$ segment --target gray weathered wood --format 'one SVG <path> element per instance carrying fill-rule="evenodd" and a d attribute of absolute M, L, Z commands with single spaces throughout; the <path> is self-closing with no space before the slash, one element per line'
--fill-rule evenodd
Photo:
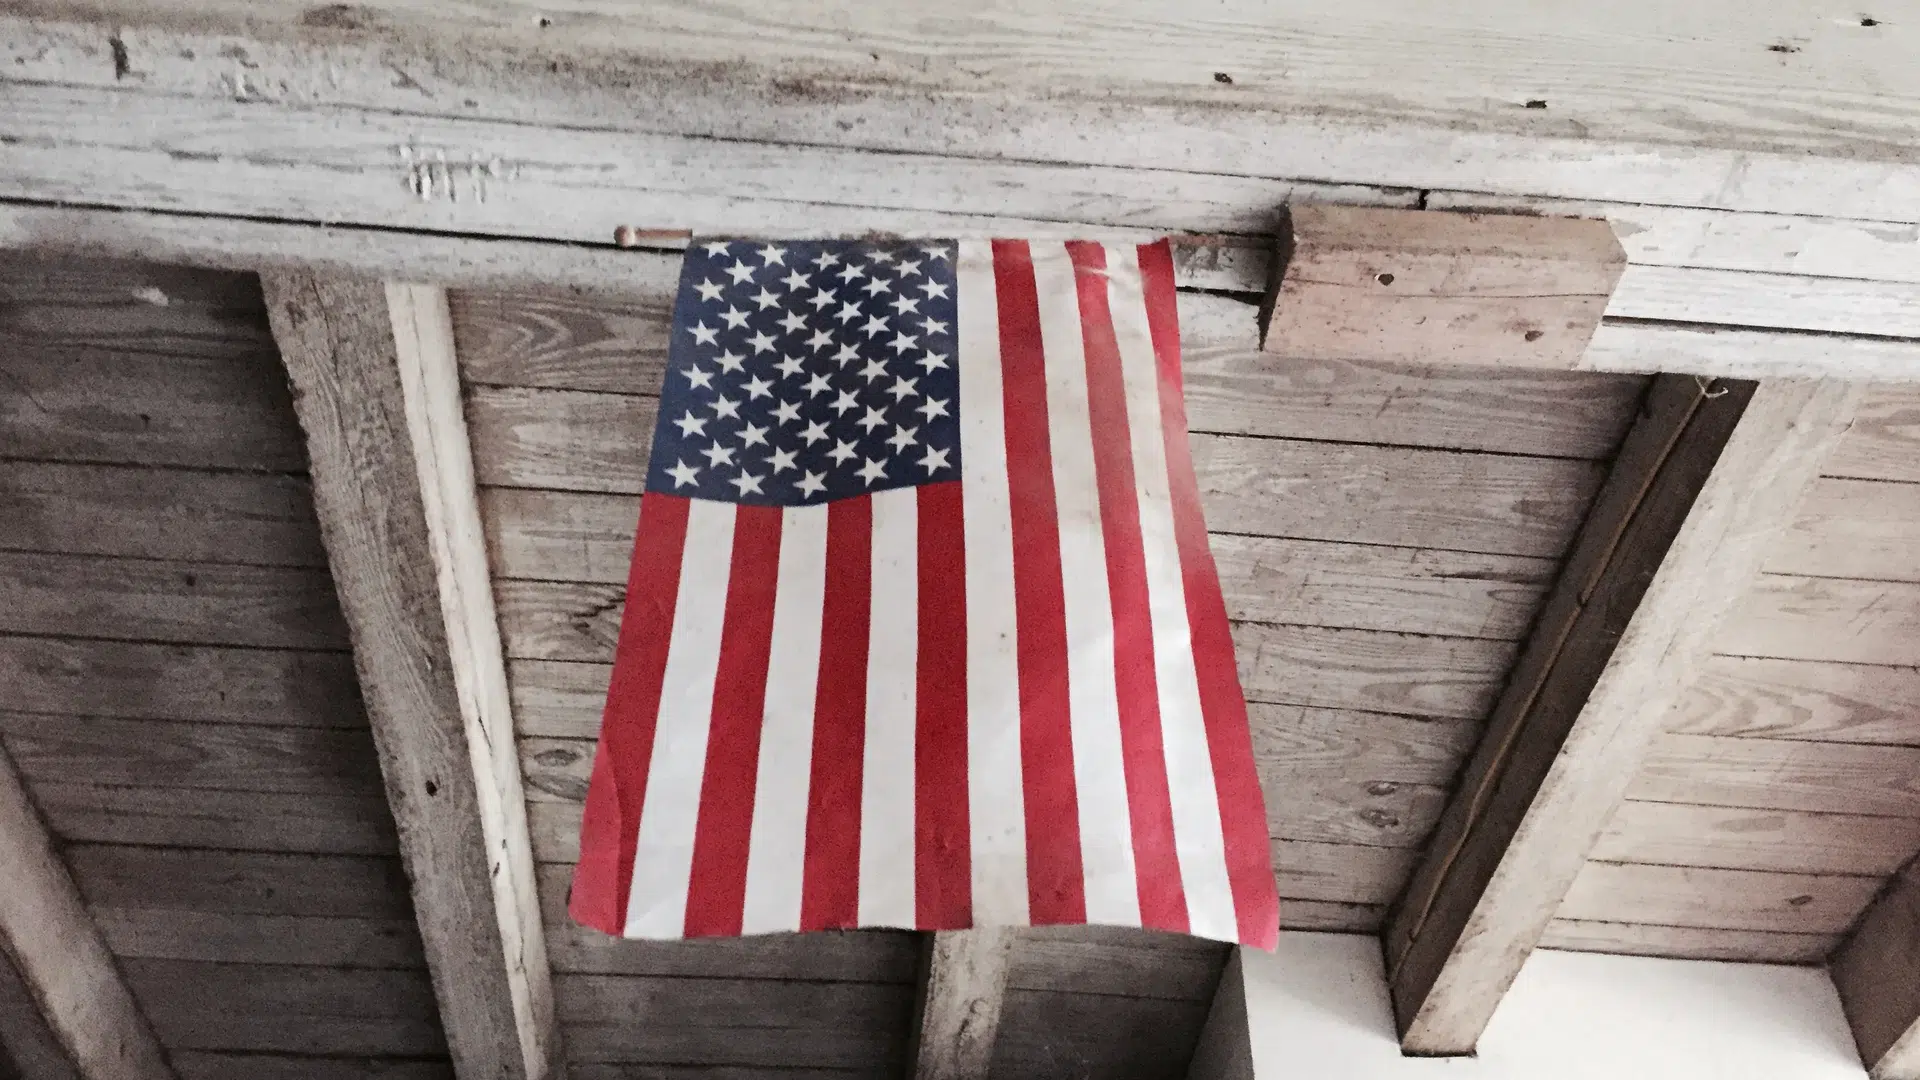
<path fill-rule="evenodd" d="M 1824 478 L 1813 485 L 1796 521 L 1768 560 L 1766 570 L 1773 574 L 1824 576 L 1894 581 L 1920 582 L 1920 559 L 1913 554 L 1920 541 L 1920 483 L 1910 483 Z"/>
<path fill-rule="evenodd" d="M 205 850 L 188 848 L 71 844 L 67 850 L 74 878 L 88 904 L 116 908 L 188 911 L 218 914 L 387 919 L 412 917 L 401 869 L 392 858 Z"/>
<path fill-rule="evenodd" d="M 920 986 L 911 1033 L 912 1077 L 916 1080 L 986 1080 L 1008 994 L 1008 979 L 1018 933 L 1008 927 L 985 927 L 924 935 Z"/>
<path fill-rule="evenodd" d="M 311 1056 L 209 1051 L 180 1051 L 171 1055 L 184 1080 L 368 1080 L 371 1076 L 383 1080 L 454 1080 L 453 1070 L 447 1062 L 347 1056 L 316 1058 Z"/>
<path fill-rule="evenodd" d="M 1262 331 L 1264 349 L 1280 354 L 1390 363 L 1451 363 L 1577 369 L 1627 260 L 1605 221 L 1295 204 L 1281 225 Z"/>
<path fill-rule="evenodd" d="M 1912 1080 L 1920 1075 L 1920 971 L 1914 962 L 1920 948 L 1920 860 L 1900 872 L 1866 910 L 1831 958 L 1830 969 L 1858 1048 L 1873 1080 Z"/>
<path fill-rule="evenodd" d="M 186 960 L 124 959 L 122 965 L 170 1049 L 281 1052 L 314 1055 L 360 1055 L 435 1058 L 447 1054 L 426 972 L 415 970 L 384 970 L 260 964 L 220 964 Z"/>
<path fill-rule="evenodd" d="M 1716 650 L 1732 655 L 1913 667 L 1920 666 L 1920 583 L 1762 574 L 1727 619 L 1714 643 Z M 1916 550 L 1920 550 L 1920 536 L 1916 536 Z"/>
<path fill-rule="evenodd" d="M 1673 732 L 1920 746 L 1920 669 L 1716 656 L 1707 661 L 1701 674 L 1669 718 L 1668 726 Z"/>
<path fill-rule="evenodd" d="M 1793 933 L 1715 928 L 1708 929 L 1556 918 L 1549 926 L 1540 943 L 1541 948 L 1688 959 L 1797 964 L 1823 963 L 1842 937 L 1838 934 Z"/>
<path fill-rule="evenodd" d="M 1856 422 L 1830 458 L 1826 470 L 1829 475 L 1858 479 L 1920 482 L 1920 392 L 1905 386 L 1876 386 L 1870 391 L 1860 405 Z"/>
<path fill-rule="evenodd" d="M 1843 744 L 1818 741 L 1666 734 L 1654 741 L 1627 793 L 1633 798 L 1745 808 L 1891 816 L 1920 820 L 1920 748 Z"/>
<path fill-rule="evenodd" d="M 48 831 L 33 806 L 9 755 L 0 747 L 0 866 L 7 867 L 0 895 L 0 942 L 65 1052 L 84 1080 L 171 1080 L 175 1077 L 152 1027 L 122 977 Z"/>
<path fill-rule="evenodd" d="M 1582 868 L 1558 909 L 1559 917 L 1580 920 L 1614 919 L 1630 923 L 1803 933 L 1837 933 L 1846 931 L 1883 882 L 1876 876 L 1821 875 L 1615 863 L 1591 861 Z"/>
<path fill-rule="evenodd" d="M 724 978 L 696 979 L 568 974 L 554 979 L 560 1016 L 568 1025 L 570 1054 L 578 1062 L 624 1062 L 636 1065 L 699 1061 L 740 1066 L 874 1068 L 903 1069 L 907 1025 L 912 1006 L 910 985 Z M 752 1025 L 739 1022 L 744 1015 L 757 1018 Z"/>
<path fill-rule="evenodd" d="M 425 970 L 419 934 L 410 916 L 376 919 L 220 913 L 94 905 L 91 909 L 103 935 L 117 958 L 152 959 L 251 964 L 282 964 L 319 967 Z"/>
<path fill-rule="evenodd" d="M 1629 800 L 1620 805 L 1590 857 L 1603 861 L 1824 874 L 1889 875 L 1897 871 L 1911 853 L 1920 848 L 1920 819 L 1853 814 L 1738 808 Z"/>
<path fill-rule="evenodd" d="M 56 714 L 325 728 L 365 727 L 366 721 L 347 653 L 0 636 L 0 684 L 8 687 L 10 705 L 21 710 Z"/>
<path fill-rule="evenodd" d="M 1673 702 L 1708 652 L 1712 634 L 1746 586 L 1850 417 L 1860 392 L 1844 385 L 1790 382 L 1712 387 L 1687 376 L 1655 381 L 1645 417 L 1628 437 L 1461 784 L 1391 925 L 1387 941 L 1388 972 L 1404 1046 L 1419 1054 L 1466 1054 L 1576 878 Z"/>
<path fill-rule="evenodd" d="M 435 513 L 445 492 L 423 485 L 422 455 L 446 447 L 418 437 L 388 292 L 382 285 L 276 273 L 264 279 L 272 324 L 296 392 L 296 407 L 306 438 L 321 529 L 355 647 L 356 662 L 408 871 L 449 1048 L 460 1075 L 535 1079 L 559 1072 L 552 1020 L 527 1006 L 547 997 L 530 986 L 547 983 L 543 939 L 503 939 L 502 924 L 523 925 L 527 913 L 500 906 L 515 901 L 510 850 L 488 850 L 496 829 L 483 823 L 479 786 L 497 774 L 478 777 L 467 717 L 453 642 L 465 629 L 449 627 L 444 609 L 444 560 L 436 559 Z M 524 813 L 517 800 L 502 812 Z"/>
<path fill-rule="evenodd" d="M 31 991 L 4 950 L 0 950 L 0 1076 L 10 1080 L 82 1080 L 34 999 Z"/>
<path fill-rule="evenodd" d="M 112 786 L 29 777 L 30 792 L 54 832 L 70 842 L 194 847 L 227 850 L 325 854 L 398 855 L 398 841 L 383 794 L 296 794 L 138 786 Z"/>
<path fill-rule="evenodd" d="M 1247 1010 L 1242 959 L 1239 950 L 1235 949 L 1219 981 L 1218 989 L 1212 998 L 1207 1020 L 1187 1074 L 1188 1080 L 1254 1080 L 1249 1016 Z"/>

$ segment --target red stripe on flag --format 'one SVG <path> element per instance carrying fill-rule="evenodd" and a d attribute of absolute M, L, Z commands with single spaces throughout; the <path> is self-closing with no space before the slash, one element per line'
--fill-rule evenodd
<path fill-rule="evenodd" d="M 575 921 L 615 936 L 624 931 L 636 846 L 675 611 L 690 504 L 685 498 L 649 493 L 642 500 L 626 595 L 653 601 L 650 610 L 629 605 L 623 619 L 582 826 L 581 859 L 574 873 L 568 912 Z"/>
<path fill-rule="evenodd" d="M 1175 834 L 1162 736 L 1151 608 L 1127 406 L 1127 389 L 1109 304 L 1105 249 L 1101 244 L 1078 242 L 1066 244 L 1075 270 L 1084 345 L 1094 457 L 1114 628 L 1113 645 L 1122 750 L 1142 926 L 1184 932 L 1189 924 Z"/>
<path fill-rule="evenodd" d="M 687 936 L 738 935 L 741 931 L 759 749 L 772 631 L 783 513 L 780 508 L 740 505 L 737 509 L 705 768 L 692 855 L 685 932 Z"/>
<path fill-rule="evenodd" d="M 816 700 L 800 923 L 802 931 L 851 927 L 857 925 L 862 783 L 865 735 L 865 709 L 871 606 L 872 501 L 861 496 L 829 503 L 821 645 Z"/>
<path fill-rule="evenodd" d="M 1070 720 L 1062 566 L 1048 424 L 1046 375 L 1037 292 L 1030 250 L 1026 242 L 995 240 L 993 246 L 1000 338 L 1011 515 L 1021 721 L 1021 758 L 1024 777 L 1030 923 L 1036 925 L 1085 922 L 1085 894 Z"/>
<path fill-rule="evenodd" d="M 918 638 L 916 700 L 916 919 L 920 929 L 958 929 L 972 927 L 970 832 L 968 781 L 967 639 L 962 484 L 956 481 L 924 485 L 918 489 Z"/>
<path fill-rule="evenodd" d="M 1220 808 L 1228 870 L 1242 943 L 1269 949 L 1277 943 L 1278 901 L 1271 865 L 1264 801 L 1256 776 L 1244 695 L 1240 686 L 1223 597 L 1210 551 L 1190 450 L 1181 384 L 1181 361 L 1175 286 L 1170 245 L 1164 241 L 1139 247 L 1148 319 L 1159 372 L 1162 420 L 1176 531 L 1192 635 L 1202 708 Z"/>

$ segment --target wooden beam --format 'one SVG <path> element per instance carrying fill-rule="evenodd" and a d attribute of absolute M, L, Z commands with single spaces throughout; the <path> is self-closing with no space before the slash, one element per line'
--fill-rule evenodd
<path fill-rule="evenodd" d="M 9 753 L 0 747 L 0 868 L 0 946 L 11 963 L 69 1060 L 83 1080 L 173 1080 L 175 1075 L 157 1038 L 122 977 L 69 872 L 33 804 Z"/>
<path fill-rule="evenodd" d="M 1242 947 L 1235 947 L 1223 972 L 1187 1074 L 1187 1080 L 1255 1080 Z"/>
<path fill-rule="evenodd" d="M 1920 1080 L 1920 859 L 1916 859 L 1898 874 L 1867 909 L 1829 961 L 1829 967 L 1863 1062 L 1867 1065 L 1872 1080 Z"/>
<path fill-rule="evenodd" d="M 1263 310 L 1263 347 L 1269 352 L 1319 359 L 1410 364 L 1438 362 L 1571 369 L 1579 367 L 1627 260 L 1606 221 L 1322 205 L 1294 205 L 1281 224 L 1272 280 Z"/>
<path fill-rule="evenodd" d="M 1018 931 L 1010 928 L 997 927 L 927 934 L 920 966 L 920 988 L 912 1032 L 913 1080 L 983 1080 L 988 1074 L 1007 993 L 1011 956 Z"/>
<path fill-rule="evenodd" d="M 456 1071 L 462 1077 L 543 1080 L 563 1073 L 499 642 L 445 299 L 438 290 L 280 272 L 263 275 L 271 322 L 295 390 L 295 405 L 307 442 L 317 515 L 355 650 L 355 661 L 406 863 L 423 941 Z"/>
<path fill-rule="evenodd" d="M 1745 590 L 1850 418 L 1861 392 L 1859 386 L 1825 382 L 1713 383 L 1688 376 L 1658 377 L 1578 537 L 1457 791 L 1389 923 L 1384 943 L 1395 1011 L 1406 1051 L 1426 1055 L 1467 1054 L 1571 886 L 1674 702 L 1706 656 L 1717 624 Z"/>

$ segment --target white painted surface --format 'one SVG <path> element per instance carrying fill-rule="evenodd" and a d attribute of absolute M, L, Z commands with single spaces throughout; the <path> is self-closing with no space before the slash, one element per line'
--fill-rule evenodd
<path fill-rule="evenodd" d="M 1255 1074 L 1258 1080 L 1819 1080 L 1861 1080 L 1865 1077 L 1831 981 L 1823 969 L 1535 951 L 1489 1025 L 1473 1058 L 1413 1058 L 1402 1056 L 1394 1030 L 1378 942 L 1372 936 L 1284 933 L 1275 953 L 1241 950 Z"/>

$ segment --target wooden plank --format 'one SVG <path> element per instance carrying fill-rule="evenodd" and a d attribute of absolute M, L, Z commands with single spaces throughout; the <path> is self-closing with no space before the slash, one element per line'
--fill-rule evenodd
<path fill-rule="evenodd" d="M 1020 931 L 1009 968 L 1008 985 L 1015 990 L 1042 990 L 1185 1001 L 1210 1000 L 1231 947 L 1221 943 L 1177 934 L 1122 927 L 1092 926 L 1029 927 Z"/>
<path fill-rule="evenodd" d="M 12 1080 L 82 1080 L 12 960 L 0 949 L 0 1076 Z"/>
<path fill-rule="evenodd" d="M 188 911 L 218 914 L 339 918 L 408 919 L 413 916 L 401 867 L 392 858 L 217 851 L 196 849 L 74 844 L 66 848 L 73 875 L 88 905 L 127 909 Z"/>
<path fill-rule="evenodd" d="M 1908 387 L 1875 387 L 1862 402 L 1856 422 L 1833 455 L 1826 468 L 1828 475 L 1857 479 L 1920 482 L 1920 392 Z"/>
<path fill-rule="evenodd" d="M 532 1080 L 564 1073 L 553 1022 L 543 934 L 525 932 L 538 918 L 517 773 L 492 758 L 512 730 L 482 666 L 499 660 L 487 655 L 488 590 L 471 586 L 480 535 L 442 297 L 354 282 L 278 273 L 263 278 L 270 317 L 297 396 L 297 409 L 311 457 L 317 513 L 354 642 L 356 663 L 402 845 L 443 1024 L 456 1070 Z"/>
<path fill-rule="evenodd" d="M 1555 918 L 1542 939 L 1540 948 L 1666 957 L 1682 959 L 1798 964 L 1822 964 L 1840 939 L 1838 934 L 1809 934 L 1715 928 L 1707 929 Z"/>
<path fill-rule="evenodd" d="M 319 568 L 274 567 L 0 551 L 0 632 L 188 644 L 232 645 L 261 648 L 338 649 L 346 646 L 346 633 L 328 574 Z"/>
<path fill-rule="evenodd" d="M 184 1080 L 375 1080 L 455 1080 L 450 1064 L 445 1062 L 382 1058 L 328 1057 L 208 1051 L 174 1051 L 171 1057 Z"/>
<path fill-rule="evenodd" d="M 1015 1080 L 1030 1076 L 1067 1077 L 1128 1076 L 1170 1078 L 1181 1076 L 1191 1058 L 1208 1010 L 1206 1001 L 1182 1002 L 1043 991 L 1010 991 L 999 1044 L 988 1076 L 993 1080 Z"/>
<path fill-rule="evenodd" d="M 112 952 L 121 958 L 383 969 L 425 969 L 419 934 L 410 917 L 374 919 L 220 913 L 93 906 L 89 908 Z"/>
<path fill-rule="evenodd" d="M 1009 975 L 1018 935 L 1009 927 L 989 927 L 925 934 L 908 1052 L 913 1080 L 984 1080 L 988 1076 L 1009 991 Z"/>
<path fill-rule="evenodd" d="M 1278 252 L 1262 330 L 1262 348 L 1274 353 L 1393 363 L 1448 363 L 1576 369 L 1627 261 L 1611 227 L 1602 221 L 1294 204 L 1279 228 Z"/>
<path fill-rule="evenodd" d="M 82 894 L 35 809 L 9 756 L 0 748 L 0 864 L 8 868 L 0 914 L 0 953 L 9 958 L 71 1063 L 85 1080 L 171 1080 L 174 1076 L 160 1044 L 83 903 Z"/>
<path fill-rule="evenodd" d="M 172 356 L 26 343 L 13 344 L 0 358 L 6 391 L 0 394 L 0 456 L 54 461 L 137 464 L 300 472 L 306 463 L 291 423 L 286 386 L 267 351 L 242 359 Z"/>
<path fill-rule="evenodd" d="M 1629 800 L 1621 804 L 1590 857 L 1604 861 L 1823 874 L 1892 875 L 1920 845 L 1920 819 L 1734 808 Z"/>
<path fill-rule="evenodd" d="M 1467 1054 L 1583 865 L 1675 699 L 1705 655 L 1714 629 L 1754 572 L 1851 414 L 1858 391 L 1838 384 L 1713 385 L 1688 377 L 1664 377 L 1655 383 L 1642 419 L 1629 436 L 1473 758 L 1389 930 L 1388 971 L 1404 1048 L 1417 1053 Z"/>
<path fill-rule="evenodd" d="M 1556 567 L 1550 559 L 1218 534 L 1211 540 L 1231 618 L 1439 635 L 1516 639 L 1523 634 Z M 482 492 L 482 508 L 496 575 L 505 578 L 625 585 L 638 509 L 632 496 L 489 487 Z"/>
<path fill-rule="evenodd" d="M 1419 853 L 1391 848 L 1275 840 L 1270 845 L 1283 912 L 1293 900 L 1320 901 L 1351 905 L 1384 905 L 1390 903 L 1403 887 Z"/>
<path fill-rule="evenodd" d="M 65 253 L 15 253 L 0 268 L 0 335 L 10 341 L 196 359 L 228 358 L 271 366 L 272 342 L 257 281 L 252 274 L 166 265 L 163 260 L 89 258 Z"/>
<path fill-rule="evenodd" d="M 323 728 L 354 728 L 366 725 L 350 657 L 343 653 L 0 636 L 0 683 L 8 686 L 11 704 L 21 710 L 59 714 Z"/>
<path fill-rule="evenodd" d="M 1631 799 L 1781 810 L 1879 815 L 1920 818 L 1920 748 L 1839 744 L 1823 742 L 1667 734 L 1656 740 L 1628 791 Z"/>
<path fill-rule="evenodd" d="M 0 735 L 29 783 L 79 777 L 98 785 L 141 785 L 158 788 L 324 795 L 379 795 L 381 784 L 370 767 L 375 759 L 372 741 L 365 731 L 102 719 L 0 711 Z"/>
<path fill-rule="evenodd" d="M 1248 707 L 1255 761 L 1263 776 L 1272 778 L 1268 788 L 1279 788 L 1285 780 L 1354 780 L 1400 784 L 1448 784 L 1479 737 L 1479 725 L 1473 722 L 1255 703 Z"/>
<path fill-rule="evenodd" d="M 1219 531 L 1558 558 L 1604 471 L 1587 461 L 1217 436 L 1195 435 L 1191 442 L 1209 526 Z M 479 480 L 484 485 L 633 494 L 642 490 L 657 402 L 638 396 L 516 388 L 476 387 L 467 401 Z M 1344 493 L 1338 501 L 1324 497 L 1331 489 Z"/>
<path fill-rule="evenodd" d="M 1189 1080 L 1253 1080 L 1255 1074 L 1252 1057 L 1250 1022 L 1247 1007 L 1241 955 L 1235 950 L 1219 980 L 1217 993 L 1212 998 L 1207 1017 L 1186 1075 Z"/>
<path fill-rule="evenodd" d="M 1874 1080 L 1901 1080 L 1920 1075 L 1920 982 L 1912 962 L 1920 946 L 1920 863 L 1908 865 L 1867 908 L 1831 957 L 1830 971 L 1861 1056 Z"/>
<path fill-rule="evenodd" d="M 1283 359 L 1240 344 L 1185 348 L 1182 373 L 1192 431 L 1273 436 L 1593 458 L 1610 456 L 1636 406 L 1644 381 L 1633 377 L 1573 375 L 1543 371 L 1465 371 L 1444 366 L 1411 367 L 1314 358 Z M 473 384 L 658 395 L 664 367 L 673 293 L 668 286 L 619 302 L 550 291 L 451 293 L 456 335 L 464 375 Z M 1181 252 L 1214 253 L 1229 249 L 1188 247 Z"/>
<path fill-rule="evenodd" d="M 1765 565 L 1769 574 L 1835 577 L 1920 582 L 1920 494 L 1920 484 L 1824 478 L 1815 482 L 1797 518 Z"/>
<path fill-rule="evenodd" d="M 1920 583 L 1801 577 L 1760 574 L 1715 639 L 1715 650 L 1731 655 L 1885 665 L 1920 666 Z"/>
<path fill-rule="evenodd" d="M 192 471 L 156 468 L 10 462 L 0 473 L 0 547 L 13 550 L 300 567 L 324 567 L 324 557 L 305 478 L 281 474 Z"/>
<path fill-rule="evenodd" d="M 1377 934 L 1384 922 L 1386 909 L 1385 904 L 1348 903 L 1287 898 L 1281 906 L 1281 928 L 1291 930 Z"/>
<path fill-rule="evenodd" d="M 1583 867 L 1558 911 L 1559 918 L 1594 921 L 1614 921 L 1712 929 L 1755 930 L 1800 933 L 1838 933 L 1846 930 L 1877 891 L 1882 879 L 1869 876 L 1820 875 L 1592 862 Z"/>
<path fill-rule="evenodd" d="M 1700 675 L 1668 718 L 1668 729 L 1677 733 L 1805 739 L 1838 742 L 1920 745 L 1920 669 L 1717 656 L 1707 660 Z"/>
<path fill-rule="evenodd" d="M 1581 362 L 1580 370 L 1589 372 L 1689 374 L 1712 378 L 1768 379 L 1773 378 L 1814 379 L 1829 378 L 1898 382 L 1912 379 L 1920 346 L 1911 340 L 1847 335 L 1787 333 L 1706 325 L 1603 321 Z"/>
<path fill-rule="evenodd" d="M 560 1015 L 567 1026 L 573 1060 L 587 1062 L 676 1063 L 747 1066 L 870 1068 L 901 1065 L 911 1004 L 909 988 L 884 984 L 716 978 L 687 979 L 572 974 L 555 978 Z M 636 1017 L 648 1017 L 649 1023 L 634 1023 Z"/>
<path fill-rule="evenodd" d="M 610 663 L 581 663 L 509 659 L 509 677 L 516 727 L 520 734 L 586 738 L 597 737 L 612 667 Z"/>
<path fill-rule="evenodd" d="M 258 964 L 227 965 L 189 961 L 128 958 L 120 962 L 144 1007 L 169 1047 L 188 1050 L 281 1052 L 302 1054 L 440 1057 L 448 1052 L 436 1018 L 432 990 L 425 972 Z"/>
<path fill-rule="evenodd" d="M 383 794 L 297 794 L 176 788 L 157 786 L 104 786 L 96 783 L 28 778 L 29 791 L 56 836 L 67 842 L 213 848 L 222 850 L 355 855 L 398 855 L 398 840 Z"/>

